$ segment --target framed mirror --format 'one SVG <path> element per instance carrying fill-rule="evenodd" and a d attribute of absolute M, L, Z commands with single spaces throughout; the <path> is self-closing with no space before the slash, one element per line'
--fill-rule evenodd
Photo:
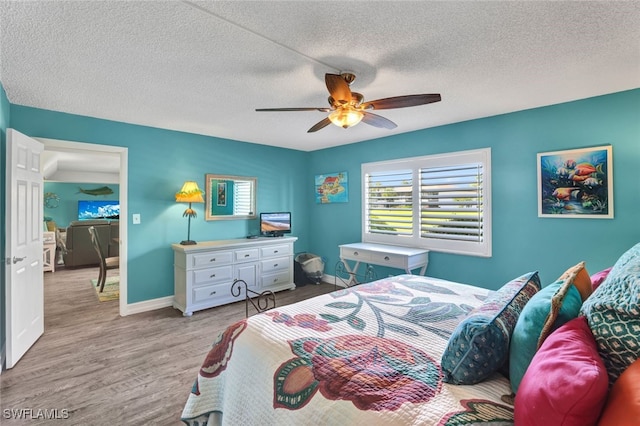
<path fill-rule="evenodd" d="M 252 177 L 206 174 L 205 177 L 205 220 L 256 219 L 256 178 Z"/>

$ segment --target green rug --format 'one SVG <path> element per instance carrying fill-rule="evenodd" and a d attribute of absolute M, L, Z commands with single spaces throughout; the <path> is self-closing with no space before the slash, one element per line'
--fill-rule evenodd
<path fill-rule="evenodd" d="M 112 277 L 107 277 L 103 292 L 101 293 L 99 292 L 99 288 L 97 285 L 97 279 L 92 279 L 91 283 L 98 296 L 100 302 L 110 301 L 119 299 L 119 276 L 114 276 Z"/>

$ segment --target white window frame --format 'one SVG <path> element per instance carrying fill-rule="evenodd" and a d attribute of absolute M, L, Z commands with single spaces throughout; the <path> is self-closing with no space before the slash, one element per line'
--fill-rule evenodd
<path fill-rule="evenodd" d="M 491 148 L 455 152 L 361 164 L 362 190 L 362 242 L 424 248 L 435 251 L 484 257 L 492 257 L 491 192 Z M 442 239 L 425 238 L 421 237 L 420 228 L 421 224 L 420 169 L 475 165 L 481 165 L 482 169 L 481 206 L 482 218 L 481 241 L 462 241 Z M 367 176 L 372 173 L 390 172 L 404 170 L 411 171 L 412 203 L 412 229 L 408 235 L 383 234 L 369 232 L 369 218 L 368 181 Z"/>

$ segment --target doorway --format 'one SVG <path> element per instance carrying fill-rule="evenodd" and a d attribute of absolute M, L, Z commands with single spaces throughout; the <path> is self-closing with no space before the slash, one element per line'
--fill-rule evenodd
<path fill-rule="evenodd" d="M 117 180 L 120 190 L 120 214 L 119 229 L 120 283 L 119 312 L 120 316 L 128 315 L 127 308 L 127 243 L 127 219 L 128 189 L 127 185 L 128 179 L 128 149 L 123 147 L 76 142 L 42 138 L 34 138 L 44 144 L 44 148 L 45 152 L 57 152 L 76 155 L 80 156 L 85 155 L 89 158 L 95 158 L 96 156 L 115 157 L 119 160 L 119 167 L 116 167 L 117 173 Z"/>

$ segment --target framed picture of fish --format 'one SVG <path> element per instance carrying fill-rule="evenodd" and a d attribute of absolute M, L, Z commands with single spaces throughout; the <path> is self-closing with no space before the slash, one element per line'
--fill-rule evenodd
<path fill-rule="evenodd" d="M 537 154 L 538 217 L 566 218 L 599 218 L 610 219 L 614 217 L 613 202 L 613 186 L 612 145 L 540 153 Z"/>

